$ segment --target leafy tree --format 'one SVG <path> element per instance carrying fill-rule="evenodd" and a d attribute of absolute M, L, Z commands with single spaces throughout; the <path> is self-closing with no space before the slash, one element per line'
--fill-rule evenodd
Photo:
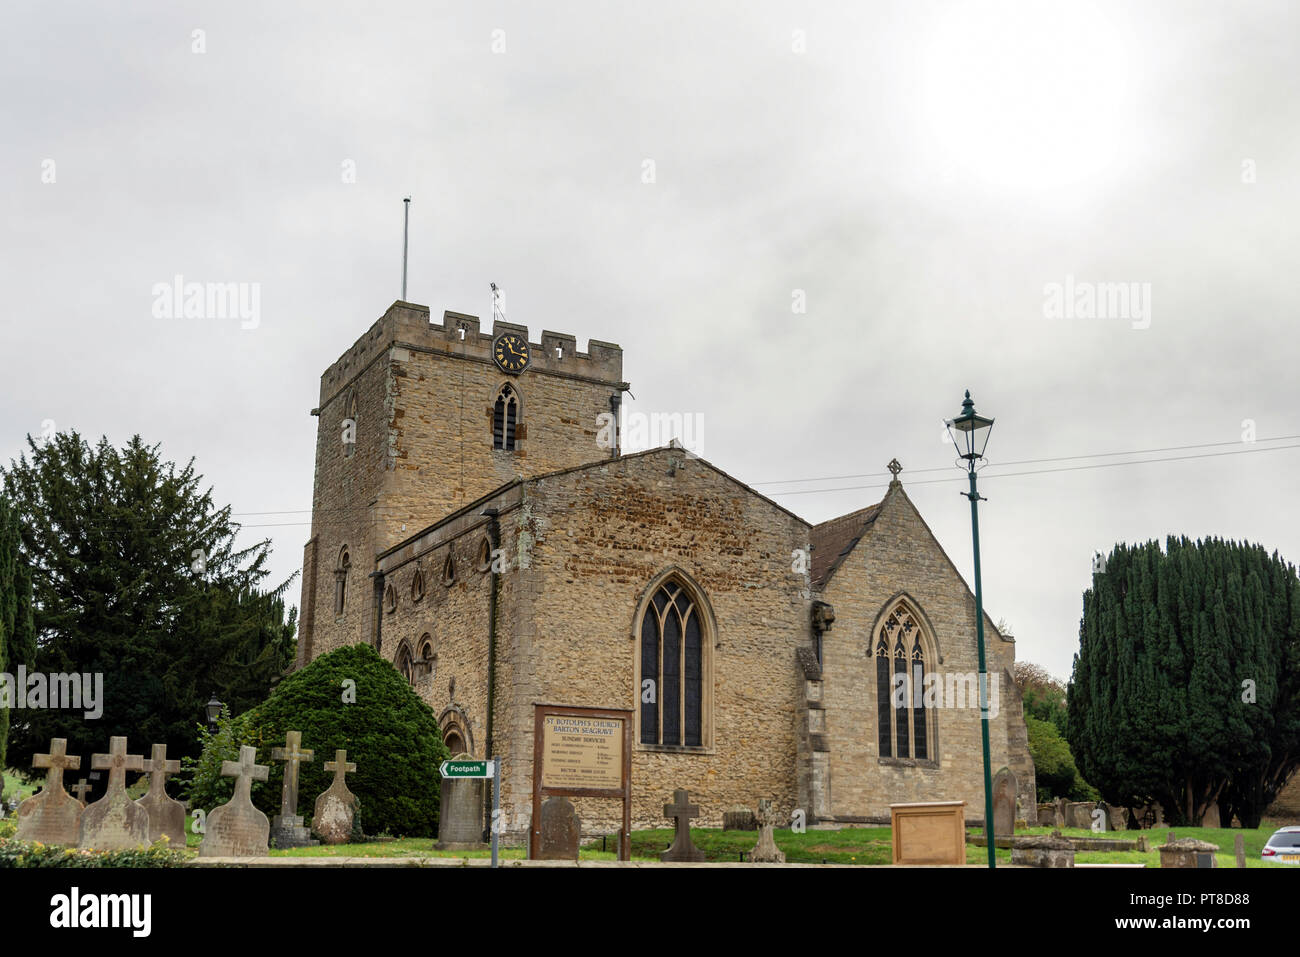
<path fill-rule="evenodd" d="M 20 558 L 32 571 L 36 671 L 103 674 L 103 717 L 87 721 L 81 711 L 47 709 L 22 712 L 11 730 L 11 761 L 23 767 L 53 737 L 67 737 L 70 754 L 104 751 L 111 735 L 129 735 L 135 748 L 166 742 L 175 754 L 194 753 L 193 724 L 214 692 L 239 712 L 256 703 L 293 661 L 293 614 L 286 623 L 281 595 L 292 579 L 267 593 L 257 587 L 268 574 L 269 540 L 237 549 L 239 526 L 230 520 L 230 507 L 217 508 L 191 463 L 179 469 L 136 436 L 119 451 L 103 439 L 93 448 L 73 431 L 39 445 L 28 436 L 29 453 L 0 471 L 4 490 L 21 518 Z"/>
<path fill-rule="evenodd" d="M 1117 545 L 1085 595 L 1079 648 L 1069 689 L 1067 737 L 1081 771 L 1110 804 L 1136 804 L 1150 797 L 1160 802 L 1173 822 L 1199 825 L 1209 805 L 1225 801 L 1247 827 L 1257 827 L 1264 809 L 1300 762 L 1300 583 L 1294 567 L 1248 543 L 1169 537 L 1164 552 L 1155 540 L 1138 546 Z"/>
<path fill-rule="evenodd" d="M 288 730 L 300 731 L 303 747 L 314 751 L 314 761 L 300 765 L 299 813 L 310 819 L 316 797 L 329 787 L 333 775 L 322 768 L 338 749 L 345 749 L 358 770 L 347 778 L 348 787 L 358 798 L 361 822 L 367 832 L 429 837 L 437 833 L 441 780 L 438 766 L 449 757 L 434 714 L 397 670 L 368 645 L 350 645 L 321 656 L 279 683 L 264 703 L 238 717 L 223 716 L 214 735 L 205 735 L 202 756 L 190 765 L 194 771 L 188 793 L 192 806 L 207 810 L 230 799 L 235 779 L 219 775 L 222 760 L 236 760 L 240 744 L 254 745 L 258 751 L 258 762 L 272 766 L 268 782 L 253 788 L 253 802 L 268 815 L 278 814 L 284 763 L 271 760 L 272 748 L 283 747 Z"/>
<path fill-rule="evenodd" d="M 1065 735 L 1067 723 L 1067 690 L 1065 685 L 1040 666 L 1034 663 L 1017 661 L 1014 666 L 1014 679 L 1023 699 L 1025 713 L 1043 721 L 1052 723 L 1061 737 Z"/>
<path fill-rule="evenodd" d="M 1029 751 L 1034 762 L 1039 801 L 1047 802 L 1058 796 L 1063 796 L 1075 801 L 1096 800 L 1098 795 L 1083 779 L 1079 773 L 1067 743 L 1061 736 L 1054 723 L 1026 714 L 1025 719 L 1028 735 Z"/>

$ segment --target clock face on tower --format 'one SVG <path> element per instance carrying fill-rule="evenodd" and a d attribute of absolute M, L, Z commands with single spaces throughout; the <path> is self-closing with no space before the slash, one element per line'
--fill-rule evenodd
<path fill-rule="evenodd" d="M 499 368 L 508 373 L 519 374 L 527 368 L 530 358 L 528 343 L 522 336 L 512 332 L 502 333 L 495 341 L 493 348 L 493 357 Z"/>

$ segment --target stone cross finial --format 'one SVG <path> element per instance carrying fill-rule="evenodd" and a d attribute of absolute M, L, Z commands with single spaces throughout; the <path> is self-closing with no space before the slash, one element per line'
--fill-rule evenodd
<path fill-rule="evenodd" d="M 285 762 L 283 781 L 281 814 L 287 817 L 295 816 L 298 799 L 298 789 L 299 767 L 301 762 L 312 762 L 314 755 L 313 749 L 301 749 L 301 732 L 289 730 L 286 734 L 286 746 L 282 748 L 277 747 L 272 750 L 272 759 Z"/>
<path fill-rule="evenodd" d="M 180 773 L 180 761 L 166 759 L 167 744 L 153 744 L 150 759 L 144 761 L 142 769 L 150 774 L 150 790 L 164 790 L 166 777 L 170 774 Z"/>
<path fill-rule="evenodd" d="M 63 790 L 63 770 L 76 770 L 80 768 L 81 756 L 66 754 L 67 739 L 55 738 L 51 741 L 50 754 L 33 754 L 33 767 L 48 769 L 45 787 L 46 791 L 57 792 Z"/>
<path fill-rule="evenodd" d="M 893 477 L 893 481 L 897 481 L 897 477 L 903 468 L 896 458 L 894 458 L 888 463 L 887 468 Z"/>
<path fill-rule="evenodd" d="M 127 738 L 123 736 L 113 736 L 110 740 L 110 749 L 108 754 L 92 754 L 92 768 L 98 770 L 109 770 L 109 791 L 119 786 L 125 789 L 125 778 L 127 770 L 142 771 L 144 760 L 142 755 L 127 755 Z"/>
<path fill-rule="evenodd" d="M 86 807 L 86 801 L 85 794 L 91 790 L 91 786 L 85 778 L 81 778 L 75 787 L 71 789 L 76 795 L 82 807 Z"/>
<path fill-rule="evenodd" d="M 345 774 L 356 771 L 356 764 L 347 761 L 347 751 L 341 749 L 335 751 L 335 760 L 324 762 L 323 769 L 328 772 L 334 772 L 334 782 L 341 785 L 345 785 Z"/>
<path fill-rule="evenodd" d="M 237 778 L 233 801 L 241 796 L 245 800 L 250 799 L 251 781 L 267 781 L 269 774 L 269 766 L 256 765 L 256 748 L 244 744 L 240 749 L 239 761 L 222 761 L 221 776 L 229 776 Z"/>

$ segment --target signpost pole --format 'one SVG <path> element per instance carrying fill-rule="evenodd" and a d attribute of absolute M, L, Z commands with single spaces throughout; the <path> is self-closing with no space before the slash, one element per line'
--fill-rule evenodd
<path fill-rule="evenodd" d="M 493 758 L 493 796 L 491 830 L 491 868 L 498 868 L 498 845 L 500 825 L 500 793 L 501 765 L 499 756 Z"/>

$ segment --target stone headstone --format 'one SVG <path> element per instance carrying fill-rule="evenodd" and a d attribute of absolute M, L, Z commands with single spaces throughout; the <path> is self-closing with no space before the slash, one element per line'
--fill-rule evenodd
<path fill-rule="evenodd" d="M 1236 866 L 1238 868 L 1246 868 L 1246 864 L 1244 844 L 1244 835 L 1237 833 L 1234 838 L 1234 847 Z"/>
<path fill-rule="evenodd" d="M 1070 826 L 1091 831 L 1092 823 L 1092 811 L 1096 806 L 1096 802 L 1075 802 L 1068 805 L 1065 817 Z"/>
<path fill-rule="evenodd" d="M 736 805 L 724 812 L 723 817 L 723 830 L 755 830 L 759 827 L 753 810 L 744 806 Z"/>
<path fill-rule="evenodd" d="M 67 793 L 63 785 L 63 771 L 79 769 L 81 757 L 66 754 L 67 739 L 56 738 L 51 741 L 50 753 L 33 755 L 33 768 L 48 768 L 45 786 L 41 791 L 20 804 L 17 809 L 17 839 L 62 845 L 76 845 L 78 841 L 80 817 L 83 812 L 80 802 Z"/>
<path fill-rule="evenodd" d="M 1066 827 L 1063 806 L 1064 808 L 1064 799 L 1059 797 L 1054 800 L 1053 808 L 1054 822 L 1054 828 L 1058 831 Z"/>
<path fill-rule="evenodd" d="M 995 837 L 1013 835 L 1015 830 L 1015 805 L 1017 790 L 1017 782 L 1014 773 L 1005 767 L 998 771 L 992 783 L 993 820 Z"/>
<path fill-rule="evenodd" d="M 774 842 L 774 829 L 777 819 L 772 800 L 764 798 L 759 800 L 756 819 L 760 827 L 760 836 L 750 856 L 751 863 L 785 863 L 785 855 Z"/>
<path fill-rule="evenodd" d="M 84 777 L 79 780 L 77 785 L 70 790 L 75 793 L 80 804 L 83 809 L 87 805 L 85 794 L 91 790 L 91 786 Z"/>
<path fill-rule="evenodd" d="M 356 764 L 347 762 L 347 750 L 336 750 L 334 761 L 324 763 L 324 770 L 335 772 L 331 786 L 317 798 L 314 809 L 312 830 L 324 844 L 336 844 L 347 843 L 352 838 L 356 798 L 346 786 L 345 775 L 356 770 Z"/>
<path fill-rule="evenodd" d="M 284 748 L 277 747 L 272 750 L 272 759 L 285 762 L 282 787 L 282 799 L 280 812 L 272 821 L 272 837 L 277 848 L 286 848 L 310 846 L 317 844 L 310 836 L 310 832 L 303 824 L 303 817 L 297 814 L 299 775 L 300 763 L 312 762 L 314 753 L 311 749 L 301 749 L 301 732 L 291 730 L 286 733 L 286 744 Z"/>
<path fill-rule="evenodd" d="M 704 854 L 692 844 L 689 832 L 689 819 L 699 816 L 700 812 L 698 805 L 689 804 L 689 792 L 678 788 L 674 793 L 674 804 L 664 806 L 664 817 L 675 820 L 675 834 L 673 844 L 661 854 L 661 862 L 701 862 L 705 860 Z"/>
<path fill-rule="evenodd" d="M 1217 801 L 1211 803 L 1205 811 L 1201 826 L 1205 828 L 1212 828 L 1217 829 L 1221 827 L 1220 814 L 1219 807 Z"/>
<path fill-rule="evenodd" d="M 167 795 L 165 787 L 167 775 L 180 772 L 180 763 L 176 760 L 166 760 L 167 745 L 154 743 L 150 759 L 144 762 L 143 768 L 150 776 L 150 786 L 145 796 L 137 800 L 136 804 L 144 808 L 149 818 L 151 843 L 166 835 L 171 846 L 184 848 L 186 843 L 184 806 Z"/>
<path fill-rule="evenodd" d="M 1074 850 L 1071 841 L 1056 831 L 1052 835 L 1018 838 L 1013 841 L 1011 859 L 1013 864 L 1035 867 L 1052 868 L 1074 868 Z"/>
<path fill-rule="evenodd" d="M 1128 813 L 1126 808 L 1119 807 L 1107 807 L 1108 819 L 1108 829 L 1112 831 L 1122 831 L 1126 829 Z"/>
<path fill-rule="evenodd" d="M 540 841 L 539 860 L 577 860 L 579 851 L 580 821 L 573 805 L 566 797 L 554 796 L 543 802 L 540 811 Z"/>
<path fill-rule="evenodd" d="M 1155 817 L 1155 821 L 1153 825 L 1153 829 L 1162 829 L 1165 825 L 1163 810 L 1163 805 L 1157 802 L 1154 807 Z"/>
<path fill-rule="evenodd" d="M 445 778 L 440 783 L 440 805 L 438 840 L 434 848 L 442 850 L 479 850 L 486 846 L 483 840 L 486 778 Z M 467 752 L 453 756 L 453 760 L 473 760 Z"/>
<path fill-rule="evenodd" d="M 88 805 L 81 814 L 79 846 L 99 850 L 122 850 L 148 845 L 150 841 L 150 820 L 148 811 L 130 799 L 126 792 L 126 771 L 143 771 L 144 760 L 142 755 L 128 755 L 127 750 L 127 738 L 122 736 L 111 737 L 109 753 L 92 755 L 92 767 L 110 771 L 105 795 L 99 800 Z"/>
<path fill-rule="evenodd" d="M 1213 868 L 1217 866 L 1215 856 L 1219 846 L 1208 842 L 1192 838 L 1185 838 L 1180 840 L 1171 840 L 1158 848 L 1160 852 L 1161 868 Z"/>
<path fill-rule="evenodd" d="M 1141 833 L 1137 839 L 1138 847 L 1138 851 L 1145 853 L 1149 853 L 1151 849 L 1149 838 L 1145 833 Z"/>
<path fill-rule="evenodd" d="M 256 748 L 245 744 L 240 749 L 240 761 L 222 761 L 221 775 L 237 777 L 232 801 L 215 808 L 206 816 L 205 833 L 199 851 L 200 857 L 246 857 L 267 855 L 270 825 L 266 816 L 251 804 L 251 780 L 267 781 L 270 767 L 256 764 Z"/>

